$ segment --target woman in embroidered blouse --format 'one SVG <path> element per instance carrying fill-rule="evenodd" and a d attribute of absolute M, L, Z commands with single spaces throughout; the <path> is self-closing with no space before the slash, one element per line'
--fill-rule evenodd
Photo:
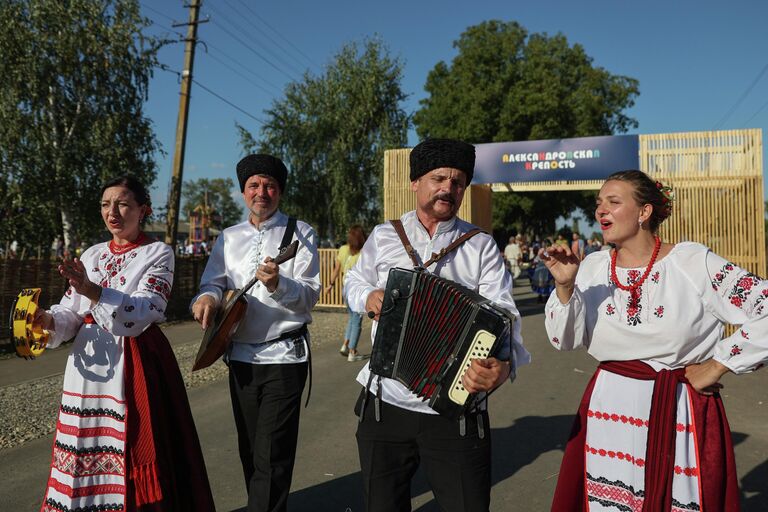
<path fill-rule="evenodd" d="M 553 246 L 543 256 L 557 285 L 545 308 L 545 324 L 552 346 L 561 351 L 584 347 L 601 363 L 585 392 L 564 456 L 553 503 L 552 510 L 733 511 L 740 506 L 729 427 L 718 391 L 720 377 L 729 371 L 742 375 L 760 368 L 768 358 L 768 324 L 765 307 L 768 296 L 768 283 L 729 262 L 697 243 L 663 244 L 656 234 L 660 223 L 672 212 L 672 190 L 637 170 L 612 174 L 603 185 L 597 199 L 596 218 L 612 250 L 592 253 L 580 263 L 567 247 Z M 731 337 L 723 338 L 723 323 L 742 325 Z"/>
<path fill-rule="evenodd" d="M 167 339 L 155 324 L 163 320 L 173 280 L 174 260 L 172 249 L 163 243 L 148 239 L 141 230 L 141 222 L 151 211 L 148 194 L 143 185 L 130 175 L 110 180 L 102 189 L 101 216 L 113 240 L 87 248 L 79 259 L 63 261 L 58 270 L 70 285 L 60 303 L 38 314 L 35 321 L 52 332 L 48 347 L 53 348 L 74 337 L 64 376 L 63 394 L 56 427 L 50 476 L 41 510 L 45 512 L 81 510 L 97 511 L 108 510 L 214 510 L 213 503 L 200 447 L 179 368 Z"/>

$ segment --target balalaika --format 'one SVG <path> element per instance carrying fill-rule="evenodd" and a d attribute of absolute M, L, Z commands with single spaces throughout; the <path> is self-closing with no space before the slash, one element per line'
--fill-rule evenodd
<path fill-rule="evenodd" d="M 422 270 L 393 269 L 389 273 L 370 363 L 371 372 L 381 376 L 396 379 L 424 401 L 428 400 L 431 408 L 443 416 L 455 419 L 474 407 L 478 399 L 477 394 L 471 394 L 463 387 L 461 379 L 473 359 L 484 359 L 494 355 L 503 340 L 509 335 L 514 318 L 509 313 L 478 294 L 454 282 L 439 277 Z"/>

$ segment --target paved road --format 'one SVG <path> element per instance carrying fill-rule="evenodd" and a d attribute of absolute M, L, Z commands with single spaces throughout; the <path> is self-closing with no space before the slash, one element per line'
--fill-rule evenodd
<path fill-rule="evenodd" d="M 558 353 L 546 343 L 541 308 L 530 294 L 519 293 L 517 299 L 523 314 L 523 331 L 526 343 L 534 358 L 534 365 L 521 369 L 517 382 L 503 386 L 491 399 L 492 435 L 494 449 L 492 511 L 541 511 L 548 510 L 573 412 L 596 364 L 584 352 Z M 337 354 L 337 341 L 326 334 L 324 339 L 314 335 L 315 380 L 309 408 L 303 411 L 294 481 L 289 504 L 290 511 L 363 511 L 360 479 L 354 433 L 356 425 L 351 409 L 359 388 L 353 380 L 362 363 L 348 363 Z M 734 436 L 738 472 L 744 493 L 744 511 L 768 511 L 768 402 L 768 370 L 750 376 L 725 378 L 725 400 Z M 240 512 L 245 502 L 245 492 L 240 469 L 226 381 L 220 380 L 190 389 L 189 394 L 218 510 Z M 38 509 L 47 476 L 51 436 L 0 452 L 0 510 L 31 511 Z M 0 386 L 63 369 L 63 355 L 52 352 L 34 363 L 12 359 L 0 361 Z M 173 344 L 197 343 L 200 331 L 189 322 L 164 327 Z M 413 488 L 413 507 L 420 512 L 438 510 L 423 478 L 419 475 Z M 338 327 L 338 336 L 342 335 L 345 316 L 339 313 L 318 312 Z M 366 352 L 370 345 L 364 333 L 360 347 Z"/>

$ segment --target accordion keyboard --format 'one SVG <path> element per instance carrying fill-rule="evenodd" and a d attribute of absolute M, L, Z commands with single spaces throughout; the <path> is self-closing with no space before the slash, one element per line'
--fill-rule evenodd
<path fill-rule="evenodd" d="M 496 336 L 486 330 L 479 330 L 476 334 L 465 357 L 460 370 L 457 374 L 450 388 L 449 395 L 450 400 L 457 404 L 461 405 L 465 404 L 469 395 L 462 382 L 462 378 L 470 366 L 472 359 L 484 359 L 488 358 L 496 340 Z"/>

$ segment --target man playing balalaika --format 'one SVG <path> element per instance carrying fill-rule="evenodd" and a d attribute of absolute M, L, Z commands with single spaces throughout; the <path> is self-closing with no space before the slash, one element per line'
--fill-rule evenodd
<path fill-rule="evenodd" d="M 346 285 L 347 299 L 352 310 L 374 314 L 374 339 L 384 300 L 384 291 L 390 269 L 424 266 L 428 272 L 457 283 L 491 301 L 514 317 L 510 335 L 503 338 L 495 357 L 473 359 L 461 382 L 469 393 L 491 391 L 503 383 L 518 366 L 528 363 L 531 357 L 522 345 L 518 311 L 511 295 L 512 281 L 493 238 L 482 232 L 466 239 L 435 262 L 433 256 L 476 228 L 456 217 L 466 188 L 472 179 L 475 159 L 474 146 L 463 142 L 443 139 L 428 139 L 415 147 L 410 154 L 411 189 L 416 193 L 417 210 L 406 213 L 397 221 L 377 226 L 363 248 L 357 265 L 349 271 Z M 356 378 L 364 387 L 356 407 L 360 420 L 357 438 L 368 511 L 410 510 L 410 482 L 421 460 L 439 506 L 446 511 L 487 511 L 490 505 L 491 457 L 489 420 L 484 404 L 455 420 L 439 415 L 424 401 L 397 380 L 370 374 L 370 365 L 366 365 Z M 405 245 L 413 246 L 410 255 Z"/>

